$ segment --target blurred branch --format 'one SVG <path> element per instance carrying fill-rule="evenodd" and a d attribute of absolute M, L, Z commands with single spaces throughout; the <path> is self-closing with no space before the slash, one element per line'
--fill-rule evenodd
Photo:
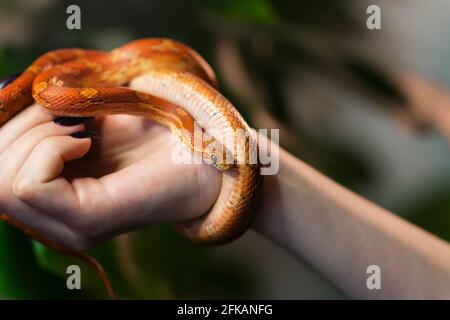
<path fill-rule="evenodd" d="M 267 110 L 270 110 L 269 103 L 268 91 L 263 89 L 261 83 L 251 76 L 246 68 L 240 53 L 237 41 L 227 37 L 219 37 L 217 41 L 216 54 L 219 70 L 228 87 L 232 92 L 235 97 L 241 101 L 244 112 L 250 114 L 256 128 L 275 129 L 280 129 L 280 141 L 282 145 L 290 150 L 295 150 L 296 153 L 300 153 L 305 157 L 306 151 L 300 139 L 296 138 L 289 128 L 271 115 Z"/>
<path fill-rule="evenodd" d="M 335 33 L 315 28 L 301 29 L 294 25 L 281 21 L 275 25 L 258 26 L 236 22 L 230 23 L 226 21 L 218 22 L 219 17 L 204 15 L 204 21 L 213 32 L 217 33 L 220 40 L 217 52 L 221 70 L 230 88 L 259 119 L 263 118 L 273 126 L 281 127 L 290 135 L 288 128 L 270 114 L 274 108 L 270 104 L 269 88 L 256 80 L 262 77 L 250 76 L 251 72 L 248 65 L 242 61 L 240 43 L 252 48 L 249 59 L 258 66 L 257 73 L 269 65 L 279 73 L 275 75 L 282 82 L 283 72 L 289 72 L 293 66 L 316 71 L 334 82 L 336 86 L 373 101 L 376 106 L 388 112 L 401 123 L 416 131 L 433 128 L 450 141 L 450 97 L 444 90 L 419 77 L 408 73 L 388 72 L 387 66 L 370 60 L 348 43 L 355 42 L 355 35 Z M 281 139 L 295 149 L 304 149 L 304 141 L 301 146 L 285 136 Z M 266 41 L 254 46 L 261 37 Z"/>
<path fill-rule="evenodd" d="M 397 81 L 399 86 L 403 91 L 407 100 L 407 106 L 414 116 L 419 119 L 438 132 L 450 143 L 450 95 L 449 91 L 417 75 L 407 72 L 399 72 L 394 75 Z"/>

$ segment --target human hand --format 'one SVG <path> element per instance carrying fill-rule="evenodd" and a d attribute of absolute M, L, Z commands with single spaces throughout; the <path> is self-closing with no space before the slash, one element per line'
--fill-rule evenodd
<path fill-rule="evenodd" d="M 182 221 L 199 217 L 212 207 L 220 190 L 221 177 L 218 171 L 206 165 L 176 165 L 171 160 L 171 153 L 175 143 L 170 140 L 171 134 L 169 130 L 155 123 L 139 117 L 123 115 L 109 116 L 76 124 L 65 118 L 66 126 L 53 123 L 54 116 L 39 105 L 32 105 L 0 128 L 0 211 L 22 222 L 51 239 L 75 249 L 85 250 L 104 240 L 120 233 L 154 223 Z M 98 137 L 92 137 L 92 132 L 98 132 Z"/>

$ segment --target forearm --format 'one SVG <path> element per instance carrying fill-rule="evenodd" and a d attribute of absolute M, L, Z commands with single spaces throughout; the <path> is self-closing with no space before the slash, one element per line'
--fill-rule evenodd
<path fill-rule="evenodd" d="M 254 228 L 306 261 L 339 288 L 353 298 L 450 298 L 450 245 L 434 236 L 407 222 L 344 188 L 281 149 L 279 174 L 265 178 L 261 208 L 255 220 Z M 366 272 L 369 265 L 378 265 L 381 270 L 381 290 L 369 290 L 366 284 L 367 278 L 371 275 Z"/>

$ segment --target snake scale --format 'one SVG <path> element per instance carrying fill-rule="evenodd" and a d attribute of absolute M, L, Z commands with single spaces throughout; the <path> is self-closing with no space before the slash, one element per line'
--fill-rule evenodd
<path fill-rule="evenodd" d="M 108 52 L 78 49 L 61 49 L 48 52 L 39 57 L 15 80 L 0 90 L 0 126 L 26 107 L 35 101 L 56 115 L 78 117 L 95 117 L 116 114 L 140 115 L 170 128 L 192 152 L 200 155 L 203 161 L 222 171 L 222 186 L 216 202 L 209 212 L 197 219 L 176 224 L 177 230 L 192 242 L 207 245 L 217 245 L 227 243 L 239 237 L 249 226 L 256 210 L 257 197 L 262 181 L 259 161 L 250 161 L 253 154 L 257 154 L 258 150 L 256 139 L 248 125 L 236 109 L 217 89 L 217 80 L 212 68 L 197 52 L 185 45 L 169 39 L 149 38 L 134 41 Z M 94 268 L 104 282 L 110 296 L 114 296 L 107 276 L 101 265 L 93 258 L 84 253 L 63 246 L 16 220 L 9 214 L 1 214 L 0 219 L 13 225 L 28 235 L 54 250 L 82 259 Z M 133 79 L 140 76 L 145 76 L 147 92 L 139 92 L 126 87 Z M 199 146 L 195 133 L 201 129 L 203 139 Z M 207 148 L 207 142 L 213 142 L 223 148 Z M 236 132 L 245 133 L 244 137 L 237 136 Z"/>

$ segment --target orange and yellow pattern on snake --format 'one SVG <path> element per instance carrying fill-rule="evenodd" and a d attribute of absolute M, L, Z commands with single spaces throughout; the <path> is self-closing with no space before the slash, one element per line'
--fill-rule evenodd
<path fill-rule="evenodd" d="M 222 188 L 215 205 L 199 219 L 178 223 L 176 228 L 188 239 L 198 244 L 216 245 L 229 242 L 241 235 L 249 226 L 255 211 L 257 193 L 262 181 L 259 163 L 250 163 L 251 153 L 257 154 L 256 140 L 248 125 L 230 102 L 217 91 L 217 80 L 211 68 L 201 56 L 189 47 L 170 39 L 145 39 L 135 41 L 109 52 L 75 49 L 63 49 L 50 52 L 40 57 L 17 79 L 0 91 L 0 127 L 34 100 L 57 115 L 80 117 L 91 116 L 100 116 L 123 113 L 146 117 L 168 127 L 179 136 L 182 142 L 194 152 L 199 152 L 205 161 L 223 171 Z M 205 132 L 217 132 L 208 135 L 213 140 L 234 142 L 232 147 L 225 146 L 225 153 L 232 153 L 232 162 L 228 164 L 217 162 L 218 158 L 222 159 L 223 154 L 216 154 L 200 145 L 200 151 L 193 136 L 199 127 Z M 13 224 L 29 235 L 61 252 L 65 250 L 31 229 L 24 230 L 23 224 L 3 214 L 0 218 Z M 140 75 L 145 75 L 146 93 L 140 92 L 124 87 Z M 246 139 L 237 139 L 234 133 L 239 131 L 247 134 Z M 235 150 L 246 150 L 239 155 Z"/>

